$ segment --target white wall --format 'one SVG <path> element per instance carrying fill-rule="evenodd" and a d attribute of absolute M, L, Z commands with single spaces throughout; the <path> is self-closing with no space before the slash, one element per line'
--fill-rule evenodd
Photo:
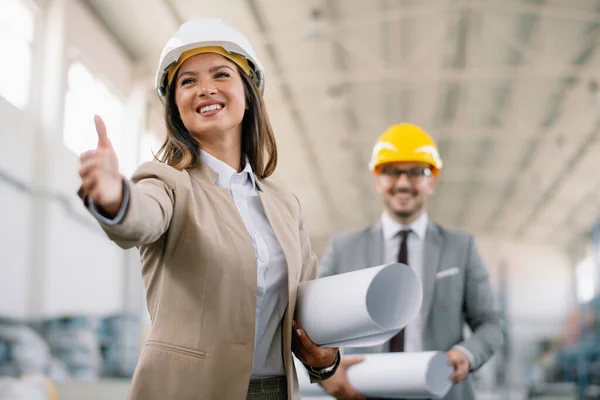
<path fill-rule="evenodd" d="M 126 265 L 132 264 L 132 258 L 109 241 L 97 227 L 87 226 L 69 215 L 59 202 L 30 196 L 7 185 L 0 180 L 0 222 L 0 314 L 16 317 L 49 316 L 71 313 L 102 314 L 119 311 L 126 307 Z M 127 103 L 127 107 L 137 111 L 145 109 L 139 103 L 145 100 L 137 94 L 132 76 L 132 62 L 87 9 L 76 0 L 50 0 L 42 11 L 38 35 L 38 56 L 33 81 L 44 84 L 34 85 L 30 110 L 20 111 L 0 97 L 0 169 L 31 185 L 48 189 L 66 196 L 73 208 L 84 221 L 92 221 L 75 195 L 80 181 L 77 174 L 78 156 L 67 149 L 62 142 L 62 130 L 67 67 L 69 63 L 77 59 L 82 61 Z M 126 144 L 132 153 L 137 155 L 138 134 L 141 130 L 140 121 L 146 117 L 142 114 L 137 114 L 125 123 L 128 128 Z"/>
<path fill-rule="evenodd" d="M 554 339 L 564 323 L 567 314 L 575 305 L 576 301 L 573 268 L 570 261 L 564 252 L 551 246 L 539 243 L 526 242 L 503 238 L 491 237 L 478 237 L 477 240 L 481 254 L 487 264 L 490 274 L 490 279 L 497 298 L 500 291 L 501 268 L 504 264 L 506 274 L 507 326 L 511 348 L 510 377 L 514 383 L 523 383 L 526 378 L 527 367 L 533 360 L 536 343 L 543 339 Z M 492 360 L 482 373 L 491 375 L 496 360 Z"/>
<path fill-rule="evenodd" d="M 573 266 L 565 253 L 559 249 L 544 244 L 497 238 L 478 237 L 477 241 L 482 255 L 488 266 L 490 273 L 490 277 L 497 291 L 500 278 L 500 267 L 505 264 L 508 283 L 508 310 L 511 317 L 515 322 L 522 321 L 561 321 L 563 317 L 575 303 Z"/>
<path fill-rule="evenodd" d="M 29 239 L 31 227 L 31 198 L 0 180 L 0 314 L 12 316 L 24 315 L 28 305 L 27 295 L 29 278 Z M 22 180 L 29 180 L 32 175 L 33 122 L 26 113 L 15 108 L 0 96 L 0 171 L 7 172 Z"/>

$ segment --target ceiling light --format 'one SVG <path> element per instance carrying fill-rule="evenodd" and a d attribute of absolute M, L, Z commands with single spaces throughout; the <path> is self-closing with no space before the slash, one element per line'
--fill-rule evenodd
<path fill-rule="evenodd" d="M 319 8 L 314 8 L 311 10 L 311 14 L 308 20 L 305 24 L 304 31 L 304 35 L 307 39 L 312 40 L 322 40 L 328 35 L 329 25 L 323 17 L 322 12 Z"/>

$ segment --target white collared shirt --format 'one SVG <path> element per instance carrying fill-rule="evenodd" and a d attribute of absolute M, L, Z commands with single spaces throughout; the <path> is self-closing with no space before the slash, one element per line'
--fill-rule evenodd
<path fill-rule="evenodd" d="M 394 220 L 384 211 L 381 218 L 384 242 L 384 264 L 397 263 L 400 246 L 400 231 L 410 229 L 411 231 L 407 238 L 408 264 L 414 271 L 421 281 L 423 277 L 425 241 L 426 232 L 429 219 L 425 212 L 411 224 L 407 226 L 403 226 Z M 419 313 L 412 322 L 407 325 L 405 332 L 405 351 L 410 352 L 422 351 L 422 337 L 423 323 L 421 313 Z"/>
<path fill-rule="evenodd" d="M 384 242 L 384 264 L 397 263 L 400 246 L 400 231 L 410 229 L 407 246 L 408 254 L 408 264 L 416 274 L 421 282 L 423 281 L 425 246 L 427 227 L 429 220 L 428 216 L 425 212 L 411 224 L 407 226 L 402 225 L 394 220 L 384 211 L 381 218 Z M 422 336 L 425 322 L 421 311 L 417 315 L 412 322 L 407 325 L 405 329 L 405 343 L 404 348 L 406 352 L 416 352 L 423 351 L 422 342 Z M 452 347 L 463 351 L 473 366 L 474 358 L 471 352 L 460 344 Z M 427 266 L 431 268 L 436 266 Z"/>
<path fill-rule="evenodd" d="M 282 351 L 282 339 L 281 324 L 288 302 L 287 280 L 288 276 L 286 260 L 280 245 L 266 217 L 265 212 L 258 194 L 259 187 L 249 162 L 247 162 L 243 171 L 238 173 L 230 166 L 206 152 L 201 150 L 201 159 L 203 163 L 217 173 L 216 186 L 228 188 L 248 232 L 254 248 L 257 266 L 257 290 L 256 319 L 253 364 L 251 378 L 253 379 L 285 375 Z"/>

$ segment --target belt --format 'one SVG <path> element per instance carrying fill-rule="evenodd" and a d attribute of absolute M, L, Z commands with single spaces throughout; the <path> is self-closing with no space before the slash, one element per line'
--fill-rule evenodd
<path fill-rule="evenodd" d="M 270 393 L 287 394 L 287 381 L 285 376 L 278 377 L 259 379 L 251 380 L 249 384 L 248 390 L 248 394 L 257 394 Z"/>

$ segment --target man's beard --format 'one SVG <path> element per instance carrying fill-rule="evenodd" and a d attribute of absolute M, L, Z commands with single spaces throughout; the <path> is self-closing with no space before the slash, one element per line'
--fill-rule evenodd
<path fill-rule="evenodd" d="M 394 214 L 400 219 L 407 219 L 414 215 L 416 213 L 421 210 L 422 207 L 421 206 L 417 206 L 411 210 L 405 211 L 399 211 L 393 210 Z"/>
<path fill-rule="evenodd" d="M 397 218 L 402 219 L 407 219 L 422 210 L 423 206 L 423 203 L 417 203 L 412 209 L 401 211 L 396 210 L 388 204 L 388 208 L 392 211 Z M 408 189 L 402 188 L 404 189 L 399 189 L 390 194 L 394 196 L 399 193 L 404 193 L 414 197 L 412 198 L 416 197 L 418 193 L 414 190 Z"/>

